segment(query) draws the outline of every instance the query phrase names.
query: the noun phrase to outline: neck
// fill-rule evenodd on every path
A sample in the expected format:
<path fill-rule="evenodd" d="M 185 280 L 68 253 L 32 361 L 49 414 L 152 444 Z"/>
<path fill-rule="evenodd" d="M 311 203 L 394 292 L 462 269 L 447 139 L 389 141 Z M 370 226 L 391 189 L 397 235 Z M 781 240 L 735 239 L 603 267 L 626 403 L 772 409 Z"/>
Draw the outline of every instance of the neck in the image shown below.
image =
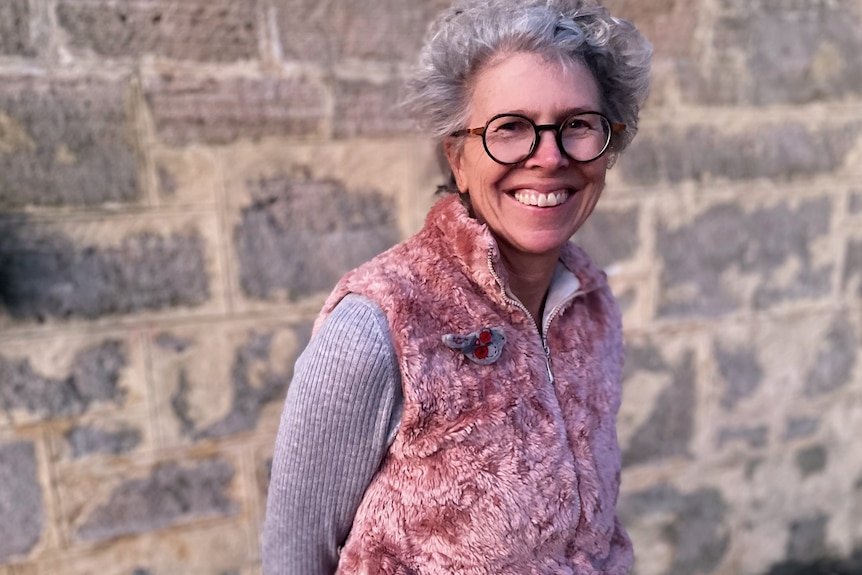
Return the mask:
<path fill-rule="evenodd" d="M 559 256 L 559 249 L 543 255 L 526 254 L 500 244 L 501 260 L 508 273 L 509 289 L 528 310 L 540 328 L 542 320 L 542 307 L 554 273 Z"/>

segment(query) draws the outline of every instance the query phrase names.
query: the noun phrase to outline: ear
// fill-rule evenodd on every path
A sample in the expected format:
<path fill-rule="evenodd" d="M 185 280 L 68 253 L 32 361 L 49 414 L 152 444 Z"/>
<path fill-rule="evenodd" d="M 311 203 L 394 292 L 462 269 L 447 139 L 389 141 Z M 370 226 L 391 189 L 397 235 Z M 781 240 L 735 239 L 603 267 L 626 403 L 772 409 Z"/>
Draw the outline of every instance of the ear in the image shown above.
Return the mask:
<path fill-rule="evenodd" d="M 468 192 L 464 171 L 462 166 L 463 158 L 463 147 L 459 141 L 451 137 L 447 137 L 443 143 L 444 153 L 456 182 L 459 192 L 463 194 Z"/>

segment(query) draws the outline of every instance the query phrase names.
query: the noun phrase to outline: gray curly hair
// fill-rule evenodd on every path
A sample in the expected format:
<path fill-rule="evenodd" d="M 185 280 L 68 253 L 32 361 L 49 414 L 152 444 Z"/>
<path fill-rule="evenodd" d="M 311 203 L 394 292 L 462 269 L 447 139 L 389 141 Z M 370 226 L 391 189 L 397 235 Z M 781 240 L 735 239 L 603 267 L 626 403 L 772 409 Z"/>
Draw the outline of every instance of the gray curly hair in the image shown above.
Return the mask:
<path fill-rule="evenodd" d="M 649 93 L 649 71 L 652 53 L 652 46 L 629 21 L 616 18 L 594 0 L 456 0 L 454 5 L 442 12 L 429 28 L 417 67 L 406 83 L 404 104 L 407 110 L 441 145 L 444 139 L 458 129 L 467 127 L 471 94 L 471 83 L 478 71 L 502 54 L 521 52 L 535 53 L 566 66 L 576 62 L 586 65 L 599 85 L 604 113 L 614 122 L 626 124 L 626 130 L 615 135 L 611 150 L 612 160 L 627 147 L 637 132 L 638 114 Z"/>

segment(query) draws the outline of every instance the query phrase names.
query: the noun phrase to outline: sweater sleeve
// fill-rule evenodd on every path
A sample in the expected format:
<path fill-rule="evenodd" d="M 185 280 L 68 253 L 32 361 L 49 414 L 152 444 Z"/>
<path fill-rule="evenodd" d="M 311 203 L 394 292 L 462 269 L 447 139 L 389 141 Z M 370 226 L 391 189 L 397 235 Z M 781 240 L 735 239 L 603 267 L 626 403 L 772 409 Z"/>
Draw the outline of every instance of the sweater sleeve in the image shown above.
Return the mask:
<path fill-rule="evenodd" d="M 350 531 L 355 513 L 367 487 L 386 453 L 400 422 L 403 400 L 399 370 L 385 315 L 373 302 L 360 296 L 348 295 L 332 312 L 297 361 L 284 405 L 273 458 L 262 545 L 263 571 L 265 575 L 332 575 L 337 567 L 339 549 Z"/>

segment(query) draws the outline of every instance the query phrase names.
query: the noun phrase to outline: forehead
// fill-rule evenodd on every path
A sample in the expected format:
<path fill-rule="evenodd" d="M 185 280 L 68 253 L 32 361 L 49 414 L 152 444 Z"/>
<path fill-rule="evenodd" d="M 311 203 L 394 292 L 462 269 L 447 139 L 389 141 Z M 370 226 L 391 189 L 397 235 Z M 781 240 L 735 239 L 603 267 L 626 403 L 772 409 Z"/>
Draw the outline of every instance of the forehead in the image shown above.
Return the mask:
<path fill-rule="evenodd" d="M 559 115 L 584 110 L 600 111 L 600 93 L 598 84 L 590 71 L 584 64 L 574 61 L 566 65 L 555 61 L 550 61 L 537 54 L 517 53 L 503 56 L 478 72 L 473 82 L 470 106 L 470 116 L 473 121 L 483 121 L 492 115 L 508 112 L 519 112 L 541 122 L 555 120 Z"/>

